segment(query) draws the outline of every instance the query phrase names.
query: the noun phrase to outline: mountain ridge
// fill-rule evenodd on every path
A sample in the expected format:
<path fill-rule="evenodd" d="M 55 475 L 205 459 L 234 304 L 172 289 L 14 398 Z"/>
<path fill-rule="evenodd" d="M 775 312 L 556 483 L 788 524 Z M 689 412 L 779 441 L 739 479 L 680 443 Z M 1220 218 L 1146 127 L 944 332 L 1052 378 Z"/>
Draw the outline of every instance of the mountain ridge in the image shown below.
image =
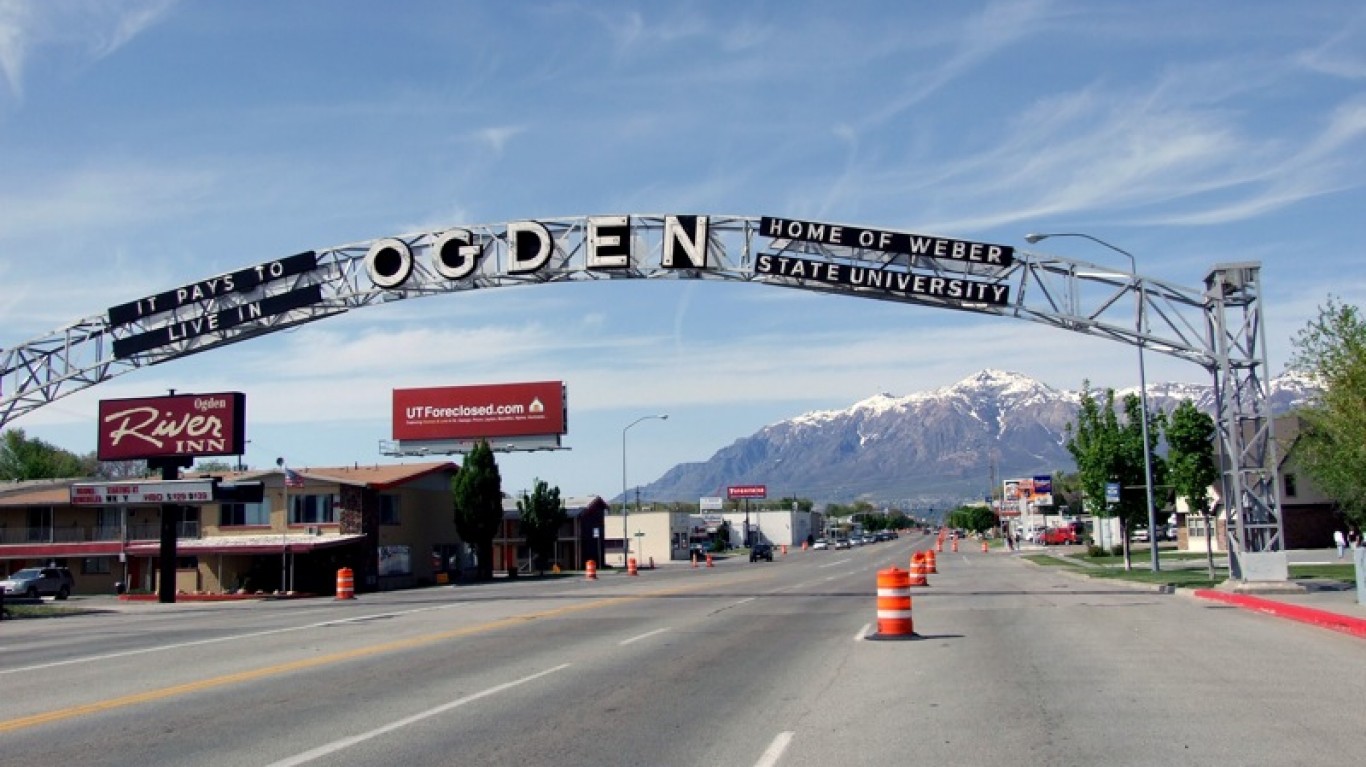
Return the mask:
<path fill-rule="evenodd" d="M 718 450 L 707 461 L 678 464 L 639 490 L 641 497 L 657 500 L 692 500 L 708 496 L 724 496 L 728 485 L 764 484 L 786 496 L 809 498 L 821 503 L 866 500 L 909 508 L 944 507 L 967 499 L 984 497 L 1004 478 L 1075 470 L 1075 464 L 1066 448 L 1066 426 L 1075 422 L 1081 392 L 1059 389 L 1017 372 L 986 368 L 948 386 L 897 396 L 882 391 L 842 409 L 810 411 L 766 426 Z M 1168 412 L 1186 398 L 1206 413 L 1213 411 L 1214 393 L 1211 385 L 1170 382 L 1147 385 L 1149 408 Z M 1271 412 L 1285 413 L 1307 402 L 1316 391 L 1305 377 L 1287 374 L 1269 382 Z M 1116 401 L 1139 389 L 1116 389 Z"/>

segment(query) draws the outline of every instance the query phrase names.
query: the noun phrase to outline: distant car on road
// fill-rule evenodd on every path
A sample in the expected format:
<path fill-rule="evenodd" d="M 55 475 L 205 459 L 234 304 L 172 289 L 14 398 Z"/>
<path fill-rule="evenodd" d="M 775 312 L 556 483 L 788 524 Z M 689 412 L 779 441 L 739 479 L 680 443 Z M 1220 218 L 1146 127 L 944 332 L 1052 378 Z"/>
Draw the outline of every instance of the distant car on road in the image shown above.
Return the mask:
<path fill-rule="evenodd" d="M 53 596 L 59 600 L 65 600 L 71 593 L 74 588 L 74 578 L 69 569 L 64 567 L 23 568 L 0 582 L 0 590 L 8 595 L 23 596 L 30 598 L 37 598 L 43 596 Z"/>
<path fill-rule="evenodd" d="M 851 549 L 852 545 L 849 539 L 845 538 L 836 538 L 833 544 L 833 548 L 837 550 L 844 549 Z"/>
<path fill-rule="evenodd" d="M 828 540 L 824 538 L 816 539 L 812 545 L 813 550 L 828 550 L 830 547 Z"/>
<path fill-rule="evenodd" d="M 773 549 L 771 545 L 767 543 L 756 543 L 751 546 L 750 553 L 750 561 L 753 562 L 762 559 L 769 561 L 773 561 Z"/>

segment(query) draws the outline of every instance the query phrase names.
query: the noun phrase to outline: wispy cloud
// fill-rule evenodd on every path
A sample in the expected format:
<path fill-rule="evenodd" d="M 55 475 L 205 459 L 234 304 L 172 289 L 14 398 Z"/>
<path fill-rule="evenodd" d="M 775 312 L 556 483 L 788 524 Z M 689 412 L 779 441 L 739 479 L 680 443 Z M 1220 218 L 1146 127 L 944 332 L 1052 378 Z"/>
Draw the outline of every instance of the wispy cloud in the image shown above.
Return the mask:
<path fill-rule="evenodd" d="M 0 69 L 11 93 L 17 98 L 22 98 L 25 86 L 24 77 L 30 57 L 50 51 L 55 57 L 68 57 L 75 66 L 81 67 L 109 56 L 165 17 L 177 0 L 129 0 L 113 3 L 96 0 L 70 0 L 66 2 L 47 2 L 40 0 L 0 0 Z"/>

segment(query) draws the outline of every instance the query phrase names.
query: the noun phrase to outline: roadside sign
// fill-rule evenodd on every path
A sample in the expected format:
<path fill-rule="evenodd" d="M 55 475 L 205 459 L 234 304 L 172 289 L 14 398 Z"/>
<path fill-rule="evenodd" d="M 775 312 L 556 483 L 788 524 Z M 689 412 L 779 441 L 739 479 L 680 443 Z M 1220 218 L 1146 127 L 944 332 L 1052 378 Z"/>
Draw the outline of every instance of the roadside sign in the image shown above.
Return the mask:
<path fill-rule="evenodd" d="M 1108 482 L 1106 485 L 1106 503 L 1120 503 L 1120 484 L 1117 482 Z"/>

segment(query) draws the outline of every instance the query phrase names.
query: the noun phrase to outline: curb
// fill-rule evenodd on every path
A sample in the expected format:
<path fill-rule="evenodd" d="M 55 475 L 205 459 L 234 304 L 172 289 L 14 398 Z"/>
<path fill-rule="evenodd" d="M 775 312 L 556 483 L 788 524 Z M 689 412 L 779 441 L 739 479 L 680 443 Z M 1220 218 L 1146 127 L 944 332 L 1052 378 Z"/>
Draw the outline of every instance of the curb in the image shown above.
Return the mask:
<path fill-rule="evenodd" d="M 1366 638 L 1366 619 L 1342 615 L 1322 610 L 1265 599 L 1245 594 L 1234 594 L 1208 589 L 1198 589 L 1191 591 L 1194 597 L 1231 604 L 1236 606 L 1341 632 L 1360 638 Z"/>

